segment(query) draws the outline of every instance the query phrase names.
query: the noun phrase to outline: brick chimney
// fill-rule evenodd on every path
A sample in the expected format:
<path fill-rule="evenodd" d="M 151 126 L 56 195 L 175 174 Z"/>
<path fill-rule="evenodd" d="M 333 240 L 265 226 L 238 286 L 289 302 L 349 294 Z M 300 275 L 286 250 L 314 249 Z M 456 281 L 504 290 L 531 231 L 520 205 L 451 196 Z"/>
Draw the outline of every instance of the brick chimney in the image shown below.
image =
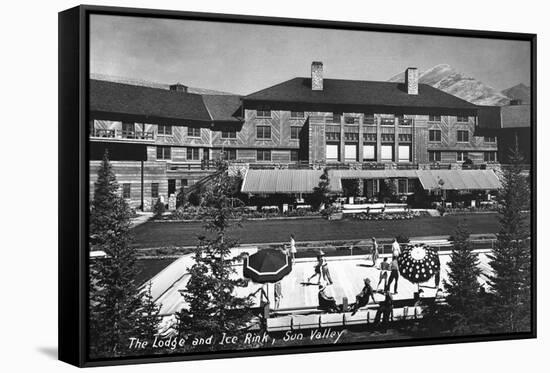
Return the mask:
<path fill-rule="evenodd" d="M 169 89 L 173 91 L 181 92 L 186 93 L 188 92 L 188 86 L 186 86 L 180 83 L 176 83 L 169 86 Z"/>
<path fill-rule="evenodd" d="M 418 87 L 419 81 L 418 83 L 419 78 L 418 69 L 413 67 L 410 67 L 406 69 L 405 74 L 405 84 L 407 91 L 408 95 L 417 95 L 418 93 Z"/>
<path fill-rule="evenodd" d="M 314 61 L 311 65 L 311 87 L 313 91 L 322 91 L 323 89 L 323 63 L 318 61 Z"/>

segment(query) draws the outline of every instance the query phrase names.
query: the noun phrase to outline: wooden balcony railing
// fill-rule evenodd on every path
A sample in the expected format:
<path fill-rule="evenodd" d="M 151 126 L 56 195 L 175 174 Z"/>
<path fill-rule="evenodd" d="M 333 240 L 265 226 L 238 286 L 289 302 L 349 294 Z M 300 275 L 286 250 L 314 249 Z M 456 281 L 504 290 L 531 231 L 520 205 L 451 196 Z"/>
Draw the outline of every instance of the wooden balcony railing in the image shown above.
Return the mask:
<path fill-rule="evenodd" d="M 153 131 L 130 131 L 126 130 L 106 129 L 102 129 L 94 128 L 91 134 L 91 137 L 101 138 L 122 139 L 142 140 L 153 141 L 155 140 L 155 135 Z"/>

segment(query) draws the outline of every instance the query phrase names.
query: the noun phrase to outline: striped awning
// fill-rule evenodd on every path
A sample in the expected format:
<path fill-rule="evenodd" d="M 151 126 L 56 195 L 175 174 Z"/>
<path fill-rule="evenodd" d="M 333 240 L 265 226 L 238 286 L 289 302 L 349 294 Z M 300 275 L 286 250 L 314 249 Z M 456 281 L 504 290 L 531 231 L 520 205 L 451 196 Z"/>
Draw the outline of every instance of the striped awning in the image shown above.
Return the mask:
<path fill-rule="evenodd" d="M 445 190 L 495 190 L 501 188 L 501 183 L 493 170 L 418 170 L 417 174 L 422 186 L 426 190 L 434 190 L 438 189 Z"/>
<path fill-rule="evenodd" d="M 330 191 L 337 193 L 342 192 L 342 179 L 393 179 L 397 178 L 418 179 L 425 190 L 495 190 L 500 188 L 501 184 L 495 173 L 491 170 L 328 170 Z M 249 170 L 245 175 L 241 191 L 245 193 L 258 194 L 278 194 L 311 193 L 319 183 L 322 174 L 322 170 Z"/>
<path fill-rule="evenodd" d="M 273 169 L 269 170 L 248 170 L 245 176 L 241 190 L 243 193 L 264 194 L 281 194 L 304 193 L 311 193 L 316 186 L 318 186 L 323 171 L 317 170 L 278 170 Z"/>

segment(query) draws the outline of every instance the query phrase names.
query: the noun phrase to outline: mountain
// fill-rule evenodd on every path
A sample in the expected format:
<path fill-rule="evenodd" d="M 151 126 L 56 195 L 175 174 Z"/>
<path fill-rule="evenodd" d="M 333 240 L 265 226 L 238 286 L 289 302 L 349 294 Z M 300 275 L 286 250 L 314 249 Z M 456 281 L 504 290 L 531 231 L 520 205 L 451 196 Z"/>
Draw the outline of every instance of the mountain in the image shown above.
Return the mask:
<path fill-rule="evenodd" d="M 441 64 L 424 71 L 419 72 L 419 82 L 427 84 L 477 105 L 508 105 L 510 98 L 493 88 L 472 77 L 466 75 L 458 71 L 448 64 Z M 389 78 L 389 81 L 396 82 L 404 82 L 404 72 Z"/>
<path fill-rule="evenodd" d="M 503 90 L 502 93 L 511 99 L 516 100 L 521 100 L 521 102 L 525 104 L 529 104 L 531 101 L 530 91 L 530 87 L 522 83 L 519 84 L 514 86 L 510 88 Z"/>
<path fill-rule="evenodd" d="M 165 89 L 169 90 L 169 84 L 165 84 L 147 81 L 145 80 L 130 78 L 123 77 L 103 74 L 91 73 L 89 78 L 93 79 L 113 82 L 154 88 Z M 226 92 L 194 87 L 188 87 L 188 92 L 191 93 L 209 95 L 233 95 L 235 94 Z"/>

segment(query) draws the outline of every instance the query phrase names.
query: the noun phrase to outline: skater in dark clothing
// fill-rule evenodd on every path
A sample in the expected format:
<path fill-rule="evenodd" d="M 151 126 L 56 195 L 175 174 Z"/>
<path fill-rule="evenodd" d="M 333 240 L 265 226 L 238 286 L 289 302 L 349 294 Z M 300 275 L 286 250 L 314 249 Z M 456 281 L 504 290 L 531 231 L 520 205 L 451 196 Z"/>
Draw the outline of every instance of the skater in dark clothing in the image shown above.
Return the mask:
<path fill-rule="evenodd" d="M 397 293 L 399 274 L 399 267 L 397 257 L 394 257 L 390 265 L 390 276 L 388 282 L 386 286 L 385 291 L 388 292 L 391 285 L 394 280 L 395 280 L 394 290 L 394 294 L 398 294 Z"/>
<path fill-rule="evenodd" d="M 326 288 L 324 285 L 319 285 L 319 287 L 318 300 L 319 304 L 318 308 L 321 310 L 331 312 L 338 312 L 340 311 L 336 303 L 336 301 L 334 297 L 330 296 L 325 292 Z"/>
<path fill-rule="evenodd" d="M 361 307 L 366 306 L 371 298 L 375 304 L 376 302 L 374 296 L 374 292 L 370 283 L 370 279 L 366 278 L 364 280 L 364 286 L 362 290 L 356 297 L 356 302 L 352 305 L 350 310 L 353 316 Z"/>
<path fill-rule="evenodd" d="M 385 291 L 385 297 L 384 301 L 379 303 L 379 307 L 376 313 L 374 323 L 376 324 L 380 323 L 380 319 L 382 316 L 382 324 L 385 332 L 387 328 L 393 308 L 393 297 L 389 291 Z"/>
<path fill-rule="evenodd" d="M 390 263 L 386 260 L 388 259 L 386 256 L 381 264 L 380 269 L 379 281 L 377 287 L 377 291 L 383 280 L 384 282 L 384 289 L 386 288 L 388 279 L 388 274 L 390 271 Z"/>

